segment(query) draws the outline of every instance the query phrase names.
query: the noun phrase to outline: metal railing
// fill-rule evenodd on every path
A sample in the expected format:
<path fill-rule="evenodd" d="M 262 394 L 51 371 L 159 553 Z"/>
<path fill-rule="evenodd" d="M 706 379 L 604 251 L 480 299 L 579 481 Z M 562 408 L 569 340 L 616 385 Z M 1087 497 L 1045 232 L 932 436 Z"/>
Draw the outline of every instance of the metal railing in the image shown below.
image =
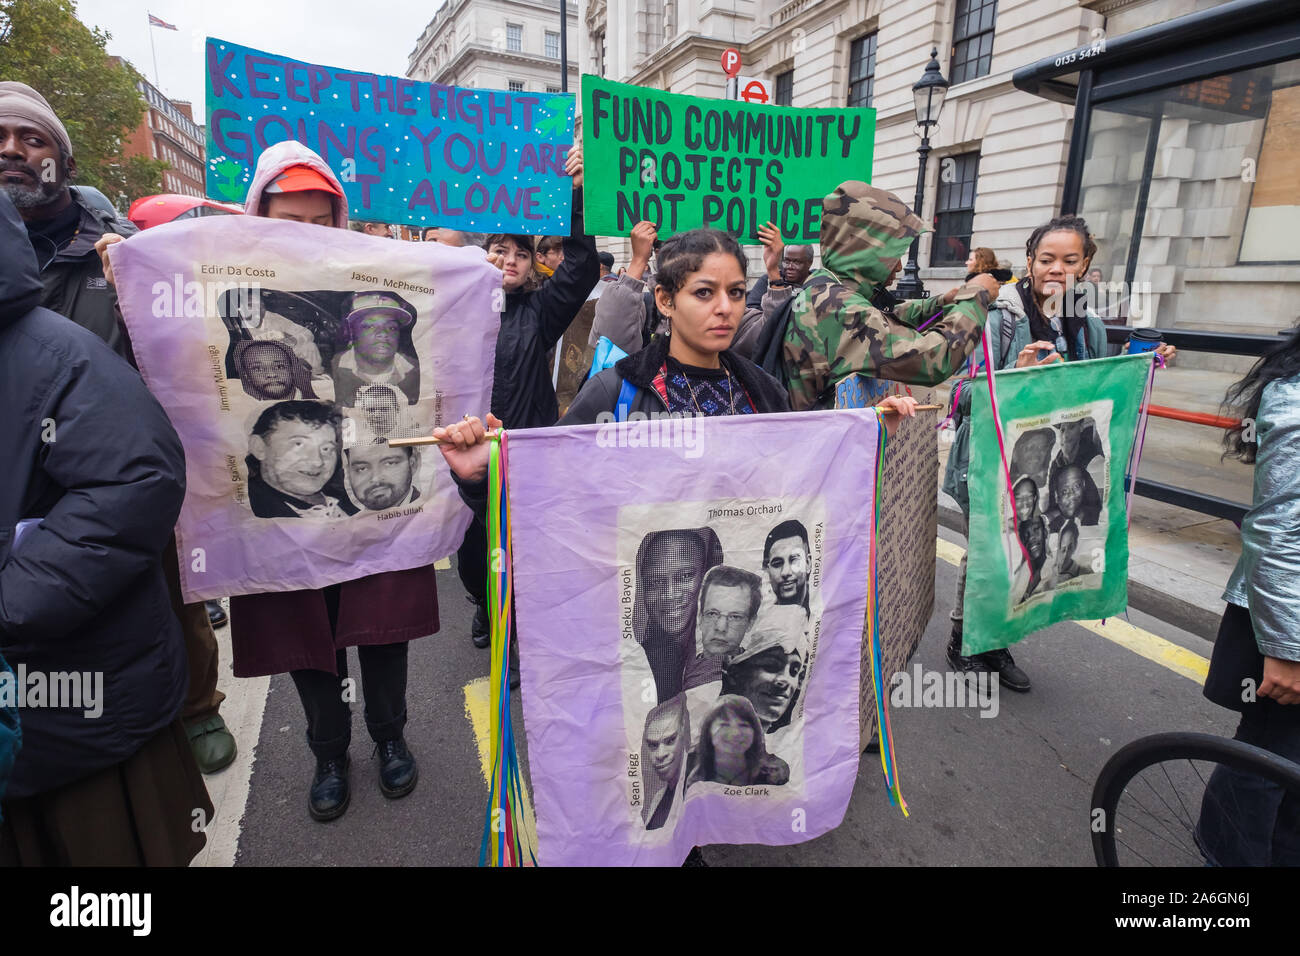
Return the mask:
<path fill-rule="evenodd" d="M 1164 341 L 1180 350 L 1251 356 L 1260 356 L 1285 339 L 1279 335 L 1257 335 L 1174 329 L 1158 329 Z M 1249 508 L 1237 502 L 1148 479 L 1138 477 L 1134 484 L 1135 494 L 1240 524 Z M 1150 415 L 1220 428 L 1232 427 L 1233 420 L 1154 405 L 1149 405 L 1148 410 Z M 1113 344 L 1126 344 L 1134 329 L 1124 326 L 1107 326 L 1107 340 Z"/>

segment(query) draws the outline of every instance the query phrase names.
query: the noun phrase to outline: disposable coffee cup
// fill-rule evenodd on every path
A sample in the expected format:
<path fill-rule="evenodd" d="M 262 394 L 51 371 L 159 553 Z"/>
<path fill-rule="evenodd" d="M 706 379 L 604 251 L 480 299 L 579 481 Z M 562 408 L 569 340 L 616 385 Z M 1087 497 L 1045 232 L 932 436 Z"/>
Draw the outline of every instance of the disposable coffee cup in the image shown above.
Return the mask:
<path fill-rule="evenodd" d="M 1163 337 L 1159 330 L 1148 328 L 1134 329 L 1131 334 L 1127 349 L 1127 354 L 1138 354 L 1156 350 L 1163 342 Z"/>

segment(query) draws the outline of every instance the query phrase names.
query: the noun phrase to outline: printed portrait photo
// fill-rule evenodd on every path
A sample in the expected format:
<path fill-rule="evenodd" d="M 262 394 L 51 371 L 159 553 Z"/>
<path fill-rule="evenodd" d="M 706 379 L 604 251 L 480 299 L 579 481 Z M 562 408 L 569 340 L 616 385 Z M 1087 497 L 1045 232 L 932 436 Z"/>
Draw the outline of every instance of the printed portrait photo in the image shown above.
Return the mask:
<path fill-rule="evenodd" d="M 761 611 L 739 652 L 723 668 L 721 693 L 745 697 L 752 705 L 765 733 L 777 731 L 789 723 L 809 668 L 808 616 L 801 606 L 773 605 Z"/>
<path fill-rule="evenodd" d="M 719 697 L 704 717 L 698 735 L 698 743 L 689 755 L 687 784 L 688 788 L 700 783 L 715 783 L 733 787 L 745 787 L 757 785 L 784 785 L 790 781 L 790 768 L 785 760 L 768 752 L 764 729 L 751 701 L 743 696 L 729 694 Z"/>
<path fill-rule="evenodd" d="M 248 477 L 248 500 L 254 515 L 264 518 L 307 517 L 321 519 L 344 518 L 358 511 L 345 494 L 340 463 L 340 415 L 330 403 L 292 399 L 270 405 L 258 414 L 249 432 L 246 462 Z"/>
<path fill-rule="evenodd" d="M 339 324 L 338 313 L 346 293 L 325 291 L 295 292 L 241 285 L 222 294 L 218 302 L 219 316 L 229 335 L 224 367 L 227 378 L 245 380 L 238 360 L 240 342 L 275 342 L 286 346 L 296 357 L 293 381 L 301 396 L 333 401 L 335 387 L 328 371 Z M 244 384 L 244 392 L 258 398 L 260 386 Z M 305 367 L 309 388 L 304 388 L 299 364 Z"/>
<path fill-rule="evenodd" d="M 1006 432 L 1011 445 L 1012 498 L 1003 490 L 1004 538 L 1013 571 L 1010 605 L 1013 609 L 1035 599 L 1048 599 L 1056 591 L 1101 587 L 1099 553 L 1104 553 L 1109 516 L 1105 505 L 1109 484 L 1109 442 L 1110 402 L 1098 402 L 1087 406 L 1055 412 L 1050 418 L 1010 422 Z"/>
<path fill-rule="evenodd" d="M 722 679 L 723 666 L 740 652 L 741 646 L 754 623 L 762 603 L 762 580 L 757 574 L 721 564 L 706 572 L 700 592 L 696 624 L 695 657 L 687 663 L 683 675 L 683 687 L 687 690 Z"/>
<path fill-rule="evenodd" d="M 390 447 L 386 441 L 374 440 L 345 447 L 342 454 L 343 474 L 348 498 L 359 509 L 375 512 L 411 505 L 420 499 L 422 491 L 415 485 L 420 473 L 421 457 L 417 449 L 410 447 Z"/>
<path fill-rule="evenodd" d="M 643 768 L 646 788 L 642 817 L 647 831 L 663 828 L 679 799 L 685 777 L 690 738 L 689 718 L 682 697 L 678 696 L 655 706 L 647 716 L 644 728 L 639 765 Z"/>
<path fill-rule="evenodd" d="M 416 309 L 400 295 L 386 291 L 367 291 L 353 293 L 347 300 L 339 328 L 339 347 L 333 358 L 331 369 L 337 403 L 345 407 L 356 407 L 360 391 L 371 385 L 390 385 L 397 389 L 406 404 L 415 404 L 420 399 L 420 372 L 418 359 L 411 344 L 411 331 L 417 319 Z"/>
<path fill-rule="evenodd" d="M 797 605 L 808 611 L 808 582 L 811 566 L 808 533 L 806 527 L 798 520 L 787 520 L 779 524 L 768 533 L 764 546 L 763 565 L 776 603 L 782 605 Z"/>
<path fill-rule="evenodd" d="M 707 528 L 657 530 L 644 536 L 636 557 L 636 584 L 633 623 L 635 636 L 649 664 L 659 701 L 666 701 L 682 691 L 685 666 L 695 657 L 696 627 L 700 593 L 706 572 L 723 561 L 721 546 L 715 533 Z"/>
<path fill-rule="evenodd" d="M 248 506 L 257 517 L 304 517 L 339 520 L 418 505 L 430 495 L 438 463 L 414 449 L 389 448 L 388 439 L 426 435 L 435 425 L 437 396 L 420 401 L 420 369 L 412 338 L 418 311 L 406 298 L 385 290 L 319 290 L 299 292 L 242 285 L 224 292 L 218 300 L 220 319 L 228 337 L 225 360 L 231 405 L 245 414 L 247 442 Z"/>
<path fill-rule="evenodd" d="M 290 399 L 319 399 L 313 388 L 311 368 L 306 361 L 299 357 L 285 341 L 265 340 L 239 340 L 233 347 L 232 359 L 235 371 L 244 393 L 261 401 L 276 401 Z"/>
<path fill-rule="evenodd" d="M 351 407 L 340 407 L 345 420 L 345 442 L 418 436 L 428 434 L 434 425 L 430 402 L 426 401 L 416 405 L 408 405 L 404 394 L 395 386 L 387 384 L 375 384 L 362 386 L 355 395 L 355 404 Z"/>
<path fill-rule="evenodd" d="M 610 597 L 619 603 L 622 632 L 619 648 L 628 754 L 640 754 L 645 796 L 629 782 L 629 806 L 647 827 L 673 826 L 674 808 L 661 809 L 668 780 L 684 783 L 683 805 L 699 794 L 727 794 L 731 788 L 777 785 L 797 790 L 804 785 L 803 706 L 815 667 L 822 606 L 820 591 L 825 523 L 821 499 L 787 500 L 732 500 L 625 506 L 619 510 L 618 585 Z M 679 772 L 675 751 L 656 742 L 680 728 L 684 728 L 685 765 Z M 707 781 L 728 788 L 694 786 Z M 762 797 L 753 791 L 732 796 Z"/>

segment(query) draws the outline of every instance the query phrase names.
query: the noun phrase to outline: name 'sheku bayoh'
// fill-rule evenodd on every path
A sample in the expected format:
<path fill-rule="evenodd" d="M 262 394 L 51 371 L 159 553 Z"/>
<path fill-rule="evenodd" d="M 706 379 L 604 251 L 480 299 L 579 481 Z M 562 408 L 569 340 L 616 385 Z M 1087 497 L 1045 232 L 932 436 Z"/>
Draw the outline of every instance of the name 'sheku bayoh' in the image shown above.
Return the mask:
<path fill-rule="evenodd" d="M 759 107 L 652 92 L 633 87 L 584 80 L 585 124 L 596 146 L 587 148 L 587 167 L 603 180 L 617 170 L 609 225 L 615 234 L 626 234 L 637 221 L 652 220 L 662 232 L 677 232 L 701 226 L 721 229 L 756 241 L 758 227 L 771 220 L 786 240 L 815 239 L 819 233 L 822 197 L 847 178 L 869 179 L 875 111 L 858 109 L 804 110 Z"/>

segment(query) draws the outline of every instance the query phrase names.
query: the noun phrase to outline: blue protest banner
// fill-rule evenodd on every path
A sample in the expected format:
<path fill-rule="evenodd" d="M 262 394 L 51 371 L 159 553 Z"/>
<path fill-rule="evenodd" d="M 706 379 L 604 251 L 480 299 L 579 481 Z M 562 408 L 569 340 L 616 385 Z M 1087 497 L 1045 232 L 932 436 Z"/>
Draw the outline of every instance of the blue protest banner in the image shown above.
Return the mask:
<path fill-rule="evenodd" d="M 573 95 L 476 90 L 311 64 L 208 37 L 205 51 L 207 98 L 207 194 L 222 201 L 241 201 L 246 195 L 259 154 L 274 143 L 293 138 L 319 153 L 342 180 L 351 218 L 421 226 L 436 225 L 474 231 L 555 235 L 569 232 L 572 180 L 564 174 L 565 157 L 574 140 L 574 99 Z"/>

